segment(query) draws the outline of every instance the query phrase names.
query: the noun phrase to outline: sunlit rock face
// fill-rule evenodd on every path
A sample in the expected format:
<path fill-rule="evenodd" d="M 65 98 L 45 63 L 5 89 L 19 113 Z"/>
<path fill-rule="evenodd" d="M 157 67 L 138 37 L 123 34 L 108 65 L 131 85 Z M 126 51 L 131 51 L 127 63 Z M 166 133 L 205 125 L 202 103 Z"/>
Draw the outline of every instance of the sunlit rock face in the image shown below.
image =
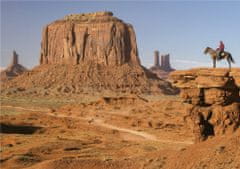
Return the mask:
<path fill-rule="evenodd" d="M 74 64 L 94 63 L 106 65 L 121 65 L 125 63 L 140 65 L 140 61 L 138 55 L 135 33 L 132 26 L 113 16 L 112 12 L 95 12 L 97 13 L 78 14 L 74 14 L 66 16 L 63 19 L 55 21 L 43 28 L 41 48 L 40 64 Z"/>
<path fill-rule="evenodd" d="M 230 70 L 228 69 L 208 69 L 205 68 L 201 69 L 194 69 L 183 71 L 176 71 L 170 74 L 170 78 L 174 86 L 178 87 L 181 91 L 180 96 L 185 103 L 191 105 L 192 107 L 187 114 L 192 119 L 193 131 L 196 137 L 196 141 L 201 141 L 206 139 L 210 136 L 222 135 L 228 133 L 232 133 L 239 129 L 240 123 L 240 98 L 239 91 L 240 85 L 239 81 L 240 73 L 239 75 L 240 69 L 238 68 Z"/>

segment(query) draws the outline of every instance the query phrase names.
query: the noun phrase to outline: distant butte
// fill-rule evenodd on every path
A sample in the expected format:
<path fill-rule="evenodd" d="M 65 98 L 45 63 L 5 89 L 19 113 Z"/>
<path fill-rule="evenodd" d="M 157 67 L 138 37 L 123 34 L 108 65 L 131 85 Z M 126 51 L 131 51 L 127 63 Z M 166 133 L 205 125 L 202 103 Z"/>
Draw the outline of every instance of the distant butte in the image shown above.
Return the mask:
<path fill-rule="evenodd" d="M 149 70 L 155 74 L 160 78 L 163 79 L 167 79 L 170 72 L 174 71 L 176 70 L 172 68 L 170 64 L 170 56 L 169 54 L 161 55 L 161 65 L 159 62 L 160 58 L 159 60 L 159 51 L 155 51 L 154 54 L 154 64 Z"/>
<path fill-rule="evenodd" d="M 163 80 L 159 79 L 152 73 L 141 65 L 138 53 L 136 38 L 133 26 L 113 16 L 112 12 L 96 12 L 94 13 L 66 15 L 63 19 L 57 20 L 47 25 L 43 29 L 40 58 L 40 65 L 25 74 L 18 79 L 14 79 L 11 83 L 4 84 L 4 88 L 19 87 L 28 90 L 33 89 L 37 94 L 50 95 L 66 94 L 70 95 L 73 94 L 110 91 L 125 93 L 146 93 L 175 94 L 177 90 L 171 87 L 170 83 Z"/>
<path fill-rule="evenodd" d="M 7 68 L 2 71 L 1 70 L 0 77 L 1 82 L 8 80 L 10 80 L 28 70 L 23 66 L 20 64 L 19 63 L 19 57 L 17 53 L 15 52 L 17 51 L 13 51 L 13 54 L 11 63 Z"/>

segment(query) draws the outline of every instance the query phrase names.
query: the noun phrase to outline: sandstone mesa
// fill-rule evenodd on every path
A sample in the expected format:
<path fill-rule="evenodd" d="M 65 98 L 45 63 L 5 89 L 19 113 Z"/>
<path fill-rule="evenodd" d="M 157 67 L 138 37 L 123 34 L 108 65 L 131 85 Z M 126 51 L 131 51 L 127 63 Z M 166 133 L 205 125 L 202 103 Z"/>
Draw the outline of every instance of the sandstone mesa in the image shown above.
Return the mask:
<path fill-rule="evenodd" d="M 46 26 L 43 30 L 41 48 L 41 54 L 40 63 L 43 64 L 63 64 L 61 63 L 71 64 L 94 63 L 106 65 L 117 66 L 126 63 L 131 63 L 136 65 L 140 65 L 136 41 L 136 37 L 132 26 L 113 16 L 112 12 L 96 12 L 98 13 L 80 14 L 74 14 L 64 17 L 64 19 L 58 20 Z"/>

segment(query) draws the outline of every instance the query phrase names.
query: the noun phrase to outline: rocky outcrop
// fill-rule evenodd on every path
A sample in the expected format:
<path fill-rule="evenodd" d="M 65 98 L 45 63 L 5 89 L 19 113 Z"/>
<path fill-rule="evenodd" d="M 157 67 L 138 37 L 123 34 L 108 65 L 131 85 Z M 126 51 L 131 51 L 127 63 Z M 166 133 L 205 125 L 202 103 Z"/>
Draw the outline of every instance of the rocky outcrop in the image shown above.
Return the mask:
<path fill-rule="evenodd" d="M 25 72 L 26 71 L 28 70 L 18 62 L 18 55 L 15 50 L 14 52 L 13 50 L 13 54 L 12 58 L 13 57 L 10 65 L 0 73 L 0 81 L 2 82 L 13 79 L 15 77 Z"/>
<path fill-rule="evenodd" d="M 156 74 L 159 78 L 163 79 L 167 79 L 170 72 L 174 71 L 175 69 L 172 68 L 170 64 L 170 56 L 169 54 L 165 55 L 161 55 L 161 65 L 159 62 L 160 58 L 159 60 L 159 51 L 155 51 L 154 54 L 154 65 L 149 69 L 152 73 Z"/>
<path fill-rule="evenodd" d="M 73 64 L 71 65 L 82 64 L 96 63 L 98 64 L 115 66 L 116 65 L 121 65 L 125 63 L 131 63 L 135 65 L 140 65 L 140 60 L 139 60 L 135 34 L 132 26 L 113 16 L 112 12 L 95 12 L 97 13 L 77 14 L 69 15 L 48 25 L 43 29 L 42 38 L 41 49 L 40 64 Z"/>
<path fill-rule="evenodd" d="M 176 70 L 172 68 L 170 64 L 170 54 L 164 54 L 166 55 L 161 55 L 161 67 L 164 71 L 169 72 Z"/>
<path fill-rule="evenodd" d="M 231 71 L 227 69 L 208 69 L 204 68 L 202 69 L 193 69 L 185 71 L 176 71 L 170 74 L 170 78 L 174 86 L 178 87 L 181 91 L 180 96 L 185 103 L 192 105 L 192 107 L 187 113 L 192 120 L 193 124 L 194 132 L 196 136 L 196 140 L 199 141 L 207 139 L 209 136 L 220 135 L 233 132 L 239 128 L 240 124 L 240 97 L 239 93 L 240 87 L 239 79 L 240 75 L 239 73 L 240 69 L 232 69 Z"/>

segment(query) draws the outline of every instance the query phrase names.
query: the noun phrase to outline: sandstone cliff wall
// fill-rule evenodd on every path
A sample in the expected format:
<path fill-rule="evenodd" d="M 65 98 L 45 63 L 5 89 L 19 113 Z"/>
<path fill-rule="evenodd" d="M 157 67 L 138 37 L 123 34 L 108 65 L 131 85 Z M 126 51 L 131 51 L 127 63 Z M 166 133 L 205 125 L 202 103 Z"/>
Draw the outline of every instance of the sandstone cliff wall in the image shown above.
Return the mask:
<path fill-rule="evenodd" d="M 206 139 L 210 136 L 221 135 L 229 133 L 232 133 L 238 129 L 240 125 L 240 97 L 239 93 L 240 89 L 240 69 L 232 69 L 231 71 L 227 69 L 191 69 L 193 70 L 181 71 L 176 71 L 171 73 L 170 77 L 173 85 L 177 87 L 181 90 L 180 96 L 185 103 L 191 105 L 191 107 L 187 113 L 187 115 L 191 118 L 194 132 L 196 137 L 196 141 L 201 141 Z"/>
<path fill-rule="evenodd" d="M 140 65 L 140 61 L 138 55 L 135 33 L 133 27 L 129 24 L 125 23 L 119 19 L 113 16 L 112 12 L 96 12 L 98 13 L 81 14 L 77 14 L 66 16 L 63 20 L 58 20 L 48 25 L 43 29 L 42 38 L 41 49 L 40 64 L 67 64 L 96 63 L 106 65 L 121 65 L 125 63 L 131 63 L 136 65 Z"/>

